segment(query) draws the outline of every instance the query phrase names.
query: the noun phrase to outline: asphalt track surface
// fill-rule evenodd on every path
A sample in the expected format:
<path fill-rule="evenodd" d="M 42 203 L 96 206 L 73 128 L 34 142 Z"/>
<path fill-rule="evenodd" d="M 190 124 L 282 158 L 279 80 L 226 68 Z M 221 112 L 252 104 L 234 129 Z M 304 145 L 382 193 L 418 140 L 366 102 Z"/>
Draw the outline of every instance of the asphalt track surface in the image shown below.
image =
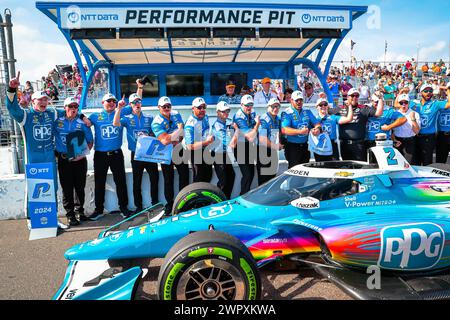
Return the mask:
<path fill-rule="evenodd" d="M 0 222 L 0 300 L 49 300 L 55 294 L 62 282 L 68 262 L 64 257 L 64 252 L 73 245 L 82 242 L 96 238 L 101 230 L 101 226 L 111 225 L 121 220 L 120 214 L 108 215 L 96 222 L 85 222 L 79 227 L 73 227 L 67 231 L 59 233 L 58 237 L 31 241 L 28 240 L 29 233 L 25 220 L 5 220 Z M 347 300 L 352 298 L 311 269 L 303 269 L 296 271 L 288 271 L 276 272 L 264 270 L 260 273 L 263 286 L 263 299 L 274 300 L 300 300 L 304 299 L 319 300 Z M 160 266 L 164 259 L 153 259 L 150 263 L 149 272 L 144 280 L 143 291 L 139 291 L 140 299 L 156 299 L 156 284 Z"/>

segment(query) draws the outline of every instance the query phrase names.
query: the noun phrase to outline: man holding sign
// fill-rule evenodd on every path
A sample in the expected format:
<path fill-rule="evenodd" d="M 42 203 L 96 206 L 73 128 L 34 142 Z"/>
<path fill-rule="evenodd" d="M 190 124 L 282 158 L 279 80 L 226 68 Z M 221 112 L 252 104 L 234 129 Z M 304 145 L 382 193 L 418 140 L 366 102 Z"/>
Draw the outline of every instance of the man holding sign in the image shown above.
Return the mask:
<path fill-rule="evenodd" d="M 86 156 L 93 145 L 93 136 L 91 130 L 78 117 L 78 111 L 79 105 L 77 99 L 73 97 L 65 98 L 64 104 L 65 110 L 65 116 L 59 117 L 54 123 L 53 127 L 55 138 L 56 150 L 59 178 L 63 193 L 63 205 L 66 212 L 67 219 L 70 226 L 75 226 L 80 224 L 75 215 L 77 213 L 81 221 L 86 221 L 88 220 L 84 213 L 85 190 L 87 171 L 87 161 Z M 76 201 L 74 201 L 74 189 L 77 197 Z"/>
<path fill-rule="evenodd" d="M 158 204 L 158 189 L 159 175 L 157 163 L 148 162 L 137 160 L 135 159 L 136 145 L 139 136 L 154 136 L 154 135 L 151 129 L 151 124 L 153 120 L 152 116 L 143 114 L 141 109 L 142 107 L 142 96 L 138 94 L 143 90 L 138 88 L 138 92 L 130 95 L 129 99 L 129 103 L 132 109 L 132 113 L 128 115 L 121 117 L 121 111 L 123 108 L 121 104 L 116 110 L 113 124 L 118 127 L 122 126 L 127 129 L 127 134 L 128 148 L 131 152 L 131 157 L 133 176 L 133 187 L 134 203 L 136 207 L 136 212 L 139 212 L 143 210 L 141 187 L 144 168 L 149 175 L 151 186 L 151 197 L 152 205 Z"/>
<path fill-rule="evenodd" d="M 171 144 L 175 146 L 179 143 L 180 136 L 183 131 L 183 121 L 180 114 L 176 111 L 173 111 L 171 101 L 168 97 L 164 96 L 159 99 L 158 104 L 159 113 L 155 117 L 152 123 L 151 128 L 157 138 L 163 145 L 167 145 Z M 179 190 L 180 190 L 189 184 L 189 171 L 187 163 L 183 163 L 183 161 L 178 161 L 174 164 L 173 160 L 170 164 L 165 164 L 161 163 L 161 167 L 164 179 L 164 192 L 167 203 L 165 207 L 165 214 L 169 214 L 171 211 L 174 199 L 174 165 L 176 166 L 179 177 Z"/>

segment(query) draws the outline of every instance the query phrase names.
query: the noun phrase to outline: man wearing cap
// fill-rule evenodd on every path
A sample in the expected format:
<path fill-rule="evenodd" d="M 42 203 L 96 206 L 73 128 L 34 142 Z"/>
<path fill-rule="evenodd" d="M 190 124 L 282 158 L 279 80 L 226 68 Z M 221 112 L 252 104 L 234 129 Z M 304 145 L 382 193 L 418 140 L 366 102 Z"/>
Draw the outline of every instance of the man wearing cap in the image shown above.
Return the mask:
<path fill-rule="evenodd" d="M 334 105 L 336 106 L 338 102 L 340 89 L 340 86 L 337 80 L 337 76 L 335 75 L 331 75 L 331 81 L 328 85 L 333 97 Z"/>
<path fill-rule="evenodd" d="M 419 131 L 421 126 L 420 121 L 420 115 L 414 111 L 409 108 L 410 99 L 407 94 L 400 94 L 395 101 L 395 106 L 400 114 L 401 114 L 405 117 L 407 121 L 401 126 L 394 128 L 392 134 L 392 138 L 394 142 L 394 145 L 411 165 L 413 162 L 413 158 L 415 155 L 415 137 Z"/>
<path fill-rule="evenodd" d="M 229 104 L 239 104 L 240 102 L 241 97 L 239 94 L 235 94 L 235 86 L 234 82 L 230 80 L 231 81 L 227 81 L 226 86 L 226 93 L 223 95 L 219 97 L 218 102 L 223 101 L 228 103 Z"/>
<path fill-rule="evenodd" d="M 415 150 L 416 154 L 413 161 L 413 165 L 421 165 L 425 166 L 433 163 L 433 152 L 436 142 L 436 135 L 439 112 L 441 112 L 445 109 L 450 108 L 450 88 L 447 88 L 447 101 L 440 101 L 432 99 L 433 97 L 433 90 L 431 84 L 425 83 L 420 87 L 421 101 L 410 101 L 409 107 L 420 115 L 421 125 L 421 129 L 415 138 L 416 146 Z"/>
<path fill-rule="evenodd" d="M 89 218 L 94 221 L 97 220 L 104 215 L 105 187 L 108 169 L 111 169 L 116 187 L 116 192 L 121 213 L 125 217 L 129 216 L 128 203 L 128 198 L 124 160 L 122 149 L 121 149 L 123 137 L 123 127 L 115 127 L 113 123 L 117 102 L 116 98 L 112 93 L 108 93 L 103 96 L 102 101 L 104 111 L 92 113 L 89 118 L 94 127 L 95 137 L 94 150 L 95 148 L 94 159 L 95 200 L 95 209 Z M 123 116 L 132 112 L 131 106 L 121 110 L 120 116 Z M 125 101 L 123 99 L 119 101 L 120 108 L 126 105 Z"/>
<path fill-rule="evenodd" d="M 329 112 L 332 114 L 339 114 L 344 117 L 347 116 L 348 108 L 350 105 L 353 109 L 353 120 L 349 123 L 340 125 L 339 130 L 340 146 L 341 156 L 343 160 L 348 160 L 367 161 L 367 151 L 365 143 L 365 139 L 367 131 L 367 123 L 369 117 L 378 117 L 382 115 L 383 111 L 383 104 L 378 104 L 376 109 L 359 104 L 359 91 L 353 87 L 348 93 L 347 99 L 344 103 L 344 106 L 334 108 Z"/>
<path fill-rule="evenodd" d="M 267 77 L 265 77 L 262 81 L 262 90 L 258 91 L 254 96 L 254 104 L 259 105 L 267 105 L 268 102 L 273 98 L 277 98 L 277 93 L 271 90 L 271 79 Z"/>
<path fill-rule="evenodd" d="M 115 112 L 113 125 L 118 127 L 122 126 L 126 128 L 128 147 L 131 153 L 131 161 L 133 176 L 133 195 L 136 208 L 135 212 L 139 212 L 143 211 L 142 193 L 141 189 L 143 173 L 146 169 L 150 179 L 151 202 L 153 206 L 158 203 L 158 189 L 159 175 L 157 163 L 135 160 L 136 144 L 139 136 L 154 136 L 150 126 L 154 118 L 150 115 L 145 115 L 142 111 L 142 89 L 138 88 L 138 92 L 130 95 L 129 99 L 129 103 L 132 109 L 132 113 L 121 117 L 121 113 L 123 106 L 119 105 Z"/>
<path fill-rule="evenodd" d="M 286 140 L 285 149 L 285 156 L 288 163 L 288 167 L 290 168 L 296 165 L 309 162 L 310 158 L 310 154 L 307 142 L 310 129 L 320 125 L 319 121 L 316 118 L 311 111 L 303 108 L 303 94 L 299 91 L 294 91 L 291 98 L 291 106 L 281 113 L 281 131 L 283 135 L 285 135 Z"/>
<path fill-rule="evenodd" d="M 183 143 L 188 153 L 189 153 L 193 171 L 193 182 L 210 182 L 212 177 L 212 162 L 207 160 L 212 160 L 211 155 L 209 150 L 204 148 L 213 143 L 214 139 L 210 132 L 210 127 L 208 117 L 206 113 L 207 104 L 203 98 L 197 96 L 192 103 L 192 113 L 186 122 L 184 127 L 185 135 Z"/>
<path fill-rule="evenodd" d="M 258 137 L 257 137 L 260 124 L 260 119 L 253 110 L 254 101 L 251 95 L 244 95 L 241 100 L 241 107 L 233 117 L 233 123 L 239 132 L 237 147 L 234 152 L 242 175 L 241 184 L 240 195 L 247 193 L 250 189 L 254 176 L 255 165 L 258 161 L 258 152 L 257 147 Z"/>
<path fill-rule="evenodd" d="M 353 109 L 349 108 L 348 112 L 346 117 L 338 115 L 332 115 L 328 114 L 329 108 L 329 104 L 326 98 L 321 98 L 317 101 L 316 106 L 318 110 L 318 115 L 317 119 L 319 120 L 321 126 L 320 130 L 327 133 L 330 138 L 333 152 L 331 156 L 327 155 L 321 155 L 314 153 L 314 157 L 316 162 L 323 161 L 333 161 L 331 160 L 339 161 L 339 152 L 337 142 L 337 129 L 338 125 L 349 123 L 353 120 Z"/>
<path fill-rule="evenodd" d="M 159 113 L 155 116 L 151 126 L 153 132 L 160 142 L 165 145 L 172 144 L 175 146 L 179 143 L 183 130 L 184 125 L 181 115 L 176 111 L 172 110 L 171 98 L 164 96 L 159 99 L 158 104 Z M 187 163 L 176 158 L 176 162 L 172 160 L 171 164 L 160 164 L 164 179 L 164 193 L 166 201 L 165 214 L 168 215 L 171 213 L 174 199 L 174 166 L 177 168 L 179 180 L 179 191 L 189 184 L 189 169 Z M 176 154 L 177 157 L 184 158 L 182 149 L 180 154 Z"/>
<path fill-rule="evenodd" d="M 81 134 L 73 140 L 80 145 L 86 143 L 90 151 L 93 145 L 93 136 L 91 130 L 86 125 L 78 116 L 79 103 L 75 97 L 69 97 L 64 100 L 65 115 L 58 118 L 53 124 L 53 129 L 55 136 L 56 151 L 59 179 L 62 188 L 63 198 L 63 206 L 66 211 L 66 217 L 70 226 L 80 225 L 80 221 L 87 221 L 88 219 L 84 213 L 85 191 L 87 172 L 87 160 L 85 154 L 75 155 L 76 157 L 71 159 L 68 154 L 68 143 L 73 143 L 73 141 L 66 141 L 70 133 L 78 132 Z M 74 199 L 74 190 L 76 195 L 76 199 Z M 75 216 L 78 215 L 79 220 Z"/>
<path fill-rule="evenodd" d="M 314 92 L 314 86 L 312 82 L 306 82 L 304 86 L 304 103 L 308 103 L 315 104 L 319 98 L 318 94 Z"/>
<path fill-rule="evenodd" d="M 440 112 L 438 120 L 438 132 L 436 140 L 436 163 L 447 163 L 448 154 L 450 150 L 450 109 L 445 109 Z M 447 82 L 446 89 L 450 89 L 450 82 Z"/>
<path fill-rule="evenodd" d="M 367 149 L 376 146 L 375 138 L 378 133 L 385 133 L 389 139 L 391 136 L 391 130 L 395 128 L 404 124 L 407 120 L 403 115 L 398 112 L 393 108 L 386 105 L 384 103 L 383 95 L 380 93 L 374 93 L 371 98 L 372 102 L 371 106 L 376 109 L 379 103 L 383 105 L 383 114 L 379 117 L 369 117 L 367 124 L 366 145 Z"/>
<path fill-rule="evenodd" d="M 257 165 L 258 181 L 258 186 L 268 181 L 276 176 L 278 168 L 278 151 L 284 147 L 280 143 L 280 138 L 281 120 L 278 114 L 281 106 L 279 100 L 276 98 L 272 98 L 267 105 L 267 112 L 260 117 L 261 124 L 259 128 L 259 160 Z"/>
<path fill-rule="evenodd" d="M 214 167 L 218 180 L 217 186 L 222 190 L 228 199 L 230 200 L 233 189 L 235 178 L 235 173 L 233 167 L 231 158 L 229 154 L 235 146 L 237 138 L 230 126 L 226 124 L 231 108 L 226 102 L 222 101 L 216 105 L 217 117 L 216 121 L 212 124 L 212 134 L 214 138 L 213 149 Z"/>

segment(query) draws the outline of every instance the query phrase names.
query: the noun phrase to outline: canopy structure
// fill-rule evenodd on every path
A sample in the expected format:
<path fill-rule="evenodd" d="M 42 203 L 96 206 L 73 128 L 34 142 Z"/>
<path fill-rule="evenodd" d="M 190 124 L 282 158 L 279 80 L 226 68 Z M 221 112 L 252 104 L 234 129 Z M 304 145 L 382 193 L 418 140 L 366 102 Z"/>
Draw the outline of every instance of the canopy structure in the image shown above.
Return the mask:
<path fill-rule="evenodd" d="M 351 29 L 354 21 L 367 11 L 367 7 L 326 5 L 284 4 L 267 1 L 263 3 L 210 1 L 206 2 L 161 1 L 122 2 L 118 1 L 96 2 L 81 1 L 77 2 L 44 1 L 36 3 L 36 7 L 54 21 L 67 40 L 79 65 L 87 65 L 88 71 L 81 70 L 84 83 L 90 83 L 96 70 L 101 67 L 108 67 L 110 75 L 110 92 L 121 95 L 121 76 L 152 73 L 158 78 L 158 95 L 168 95 L 172 91 L 166 87 L 171 78 L 167 75 L 180 74 L 203 74 L 203 95 L 208 103 L 215 103 L 216 95 L 211 88 L 211 73 L 246 73 L 245 82 L 267 76 L 276 79 L 295 79 L 294 66 L 300 64 L 307 65 L 318 75 L 327 95 L 332 98 L 325 81 L 335 53 L 343 39 Z M 188 103 L 194 98 L 183 94 L 173 99 L 175 103 Z M 84 86 L 81 103 L 85 105 L 88 86 Z M 325 59 L 326 63 L 323 70 L 319 70 L 319 63 Z M 150 98 L 149 103 L 155 103 L 157 96 Z"/>

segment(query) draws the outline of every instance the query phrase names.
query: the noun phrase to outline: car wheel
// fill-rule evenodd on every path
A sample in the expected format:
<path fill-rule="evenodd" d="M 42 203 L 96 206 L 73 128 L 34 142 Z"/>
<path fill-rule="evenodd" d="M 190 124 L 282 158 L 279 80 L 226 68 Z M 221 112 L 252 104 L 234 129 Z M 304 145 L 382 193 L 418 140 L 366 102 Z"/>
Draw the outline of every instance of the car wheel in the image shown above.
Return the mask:
<path fill-rule="evenodd" d="M 210 205 L 218 203 L 227 200 L 225 194 L 216 186 L 212 184 L 203 182 L 197 182 L 183 188 L 179 193 L 175 199 L 172 210 L 172 215 L 176 215 L 180 213 Z"/>
<path fill-rule="evenodd" d="M 236 238 L 228 234 L 214 230 L 210 231 L 202 231 L 193 233 L 179 240 L 166 255 L 165 260 L 160 270 L 158 281 L 158 294 L 160 300 L 253 300 L 260 299 L 261 291 L 261 280 L 254 259 L 245 245 Z"/>

